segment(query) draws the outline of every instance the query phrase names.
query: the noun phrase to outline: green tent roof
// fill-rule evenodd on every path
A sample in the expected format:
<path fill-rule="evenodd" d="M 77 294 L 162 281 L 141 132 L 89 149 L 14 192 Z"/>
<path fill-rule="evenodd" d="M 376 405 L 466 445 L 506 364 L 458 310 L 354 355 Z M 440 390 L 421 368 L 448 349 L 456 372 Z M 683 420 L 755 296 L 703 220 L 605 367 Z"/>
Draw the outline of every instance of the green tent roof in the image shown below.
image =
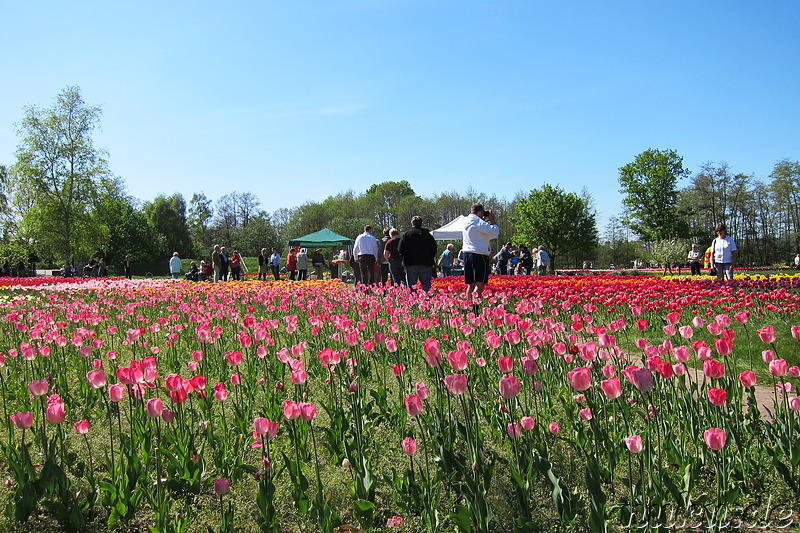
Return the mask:
<path fill-rule="evenodd" d="M 323 227 L 323 229 L 305 236 L 295 239 L 289 241 L 289 246 L 320 247 L 329 247 L 354 244 L 353 240 L 336 233 L 329 229 Z"/>

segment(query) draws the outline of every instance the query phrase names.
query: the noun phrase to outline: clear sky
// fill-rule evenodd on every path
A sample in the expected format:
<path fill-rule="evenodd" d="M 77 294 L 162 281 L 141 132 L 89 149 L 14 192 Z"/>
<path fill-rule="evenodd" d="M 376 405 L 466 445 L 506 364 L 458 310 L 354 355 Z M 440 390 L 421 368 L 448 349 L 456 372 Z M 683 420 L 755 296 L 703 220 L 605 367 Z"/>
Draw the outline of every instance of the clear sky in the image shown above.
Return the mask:
<path fill-rule="evenodd" d="M 359 193 L 384 180 L 407 180 L 421 196 L 469 188 L 507 198 L 549 182 L 578 193 L 585 187 L 595 200 L 601 223 L 621 210 L 617 170 L 647 148 L 675 149 L 694 173 L 702 163 L 727 161 L 732 170 L 765 179 L 779 158 L 800 159 L 800 1 L 648 1 L 376 0 L 99 2 L 25 1 L 0 0 L 0 163 L 12 165 L 19 140 L 14 130 L 28 104 L 47 107 L 67 85 L 78 85 L 87 104 L 103 106 L 102 127 L 95 144 L 108 150 L 111 171 L 125 180 L 130 194 L 145 201 L 159 194 L 204 192 L 211 200 L 235 190 L 257 194 L 267 212 L 318 200 L 349 188 Z"/>

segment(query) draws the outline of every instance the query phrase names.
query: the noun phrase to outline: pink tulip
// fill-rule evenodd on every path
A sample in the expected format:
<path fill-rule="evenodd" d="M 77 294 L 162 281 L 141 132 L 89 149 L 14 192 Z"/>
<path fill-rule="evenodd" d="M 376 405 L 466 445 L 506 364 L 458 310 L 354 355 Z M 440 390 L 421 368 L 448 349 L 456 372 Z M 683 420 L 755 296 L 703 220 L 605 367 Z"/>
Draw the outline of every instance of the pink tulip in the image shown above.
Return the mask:
<path fill-rule="evenodd" d="M 467 354 L 465 350 L 453 350 L 447 354 L 447 359 L 454 371 L 458 372 L 462 371 L 468 367 L 468 358 Z"/>
<path fill-rule="evenodd" d="M 775 352 L 771 349 L 767 349 L 762 351 L 762 360 L 767 364 L 771 363 L 775 358 Z"/>
<path fill-rule="evenodd" d="M 444 383 L 449 392 L 454 395 L 460 395 L 466 392 L 467 386 L 467 376 L 462 374 L 454 374 L 448 376 L 444 378 Z"/>
<path fill-rule="evenodd" d="M 499 370 L 505 373 L 513 371 L 513 358 L 510 356 L 506 356 L 504 357 L 499 357 L 497 361 Z"/>
<path fill-rule="evenodd" d="M 97 369 L 90 371 L 86 374 L 86 378 L 91 388 L 96 389 L 102 388 L 106 385 L 107 379 L 106 375 L 102 369 Z"/>
<path fill-rule="evenodd" d="M 174 411 L 164 408 L 166 409 L 163 409 L 161 417 L 166 423 L 170 423 L 174 421 L 175 417 L 175 415 Z"/>
<path fill-rule="evenodd" d="M 699 316 L 695 316 L 692 320 L 692 324 L 695 328 L 699 329 L 703 327 L 704 323 L 703 319 Z"/>
<path fill-rule="evenodd" d="M 624 438 L 624 442 L 629 452 L 634 453 L 640 453 L 643 449 L 643 441 L 640 435 L 631 435 Z"/>
<path fill-rule="evenodd" d="M 681 362 L 685 362 L 689 360 L 690 356 L 689 350 L 687 346 L 679 346 L 674 348 L 673 348 L 672 352 L 675 357 L 676 361 Z"/>
<path fill-rule="evenodd" d="M 726 314 L 720 314 L 716 315 L 715 320 L 721 327 L 726 328 L 730 327 L 731 323 L 730 317 Z"/>
<path fill-rule="evenodd" d="M 670 336 L 674 336 L 676 333 L 676 326 L 672 324 L 665 325 L 662 329 L 665 335 Z"/>
<path fill-rule="evenodd" d="M 521 434 L 521 428 L 520 424 L 516 423 L 508 423 L 506 428 L 508 436 L 513 439 L 518 438 Z"/>
<path fill-rule="evenodd" d="M 535 424 L 535 420 L 531 417 L 527 416 L 525 416 L 521 418 L 521 425 L 524 430 L 529 431 L 533 429 Z"/>
<path fill-rule="evenodd" d="M 82 435 L 87 434 L 90 428 L 90 422 L 87 420 L 83 420 L 81 421 L 75 422 L 74 426 L 77 434 Z"/>
<path fill-rule="evenodd" d="M 499 382 L 499 387 L 502 398 L 510 399 L 516 397 L 519 393 L 521 389 L 521 385 L 518 379 L 512 374 L 509 373 L 502 376 Z"/>
<path fill-rule="evenodd" d="M 748 371 L 744 371 L 740 374 L 739 379 L 743 386 L 747 388 L 755 386 L 757 381 L 755 373 L 749 370 Z"/>
<path fill-rule="evenodd" d="M 714 339 L 715 347 L 717 351 L 720 356 L 725 356 L 730 355 L 733 351 L 733 344 L 730 338 L 723 337 Z"/>
<path fill-rule="evenodd" d="M 214 386 L 214 394 L 215 398 L 219 401 L 224 401 L 229 397 L 229 392 L 226 388 L 225 384 L 221 382 L 217 382 Z"/>
<path fill-rule="evenodd" d="M 734 318 L 738 323 L 743 325 L 747 323 L 748 322 L 750 313 L 747 311 L 742 310 L 734 314 Z"/>
<path fill-rule="evenodd" d="M 122 400 L 126 395 L 127 390 L 125 385 L 117 383 L 109 386 L 109 396 L 110 400 L 114 402 L 118 402 Z"/>
<path fill-rule="evenodd" d="M 707 330 L 708 330 L 710 334 L 715 336 L 720 335 L 722 331 L 722 327 L 717 323 L 716 322 L 712 322 L 707 325 Z"/>
<path fill-rule="evenodd" d="M 776 335 L 774 327 L 771 325 L 769 325 L 764 327 L 757 330 L 758 335 L 762 342 L 769 344 L 774 343 L 776 339 Z"/>
<path fill-rule="evenodd" d="M 584 408 L 579 411 L 579 417 L 585 421 L 589 421 L 593 418 L 593 414 L 591 409 L 589 408 Z"/>
<path fill-rule="evenodd" d="M 557 422 L 553 422 L 548 425 L 548 429 L 551 434 L 555 435 L 559 433 L 560 431 L 560 427 L 558 423 Z"/>
<path fill-rule="evenodd" d="M 724 365 L 715 360 L 708 360 L 704 361 L 703 368 L 704 373 L 707 377 L 714 378 L 722 378 L 725 373 Z"/>
<path fill-rule="evenodd" d="M 723 429 L 713 428 L 709 428 L 704 432 L 703 437 L 707 446 L 713 450 L 717 451 L 721 449 L 725 446 L 727 437 L 726 433 Z"/>
<path fill-rule="evenodd" d="M 796 339 L 800 341 L 800 326 L 791 326 L 790 330 L 791 332 L 791 336 Z"/>
<path fill-rule="evenodd" d="M 688 326 L 681 326 L 678 331 L 679 331 L 680 336 L 685 339 L 691 339 L 693 336 L 694 332 L 692 328 L 693 327 L 686 325 Z"/>
<path fill-rule="evenodd" d="M 775 359 L 769 363 L 769 370 L 772 375 L 778 377 L 785 376 L 788 372 L 788 363 L 783 359 Z"/>
<path fill-rule="evenodd" d="M 659 365 L 657 369 L 662 378 L 668 379 L 673 377 L 675 374 L 674 368 L 673 368 L 672 364 L 667 361 L 662 361 Z"/>
<path fill-rule="evenodd" d="M 601 381 L 600 386 L 606 396 L 610 399 L 615 399 L 621 396 L 622 393 L 620 380 L 616 377 L 612 377 L 608 379 Z"/>
<path fill-rule="evenodd" d="M 788 401 L 789 408 L 792 410 L 800 410 L 800 397 L 796 396 L 791 398 Z"/>
<path fill-rule="evenodd" d="M 152 418 L 160 418 L 163 411 L 163 401 L 159 398 L 153 398 L 146 401 L 146 408 L 148 416 Z"/>
<path fill-rule="evenodd" d="M 555 343 L 552 347 L 553 352 L 557 355 L 563 355 L 567 353 L 567 348 L 565 343 L 564 342 Z"/>
<path fill-rule="evenodd" d="M 286 419 L 290 420 L 294 420 L 300 417 L 300 409 L 297 403 L 293 401 L 289 400 L 285 400 L 282 404 L 283 408 L 283 412 Z"/>
<path fill-rule="evenodd" d="M 31 393 L 35 396 L 42 396 L 48 393 L 49 389 L 49 385 L 46 379 L 40 380 L 33 380 L 28 383 L 28 388 Z"/>
<path fill-rule="evenodd" d="M 591 371 L 590 367 L 585 366 L 583 367 L 578 367 L 568 372 L 567 377 L 571 387 L 578 391 L 584 391 L 591 387 Z"/>
<path fill-rule="evenodd" d="M 630 365 L 620 372 L 628 379 L 628 381 L 641 392 L 647 392 L 654 386 L 654 382 L 652 374 L 649 370 L 634 365 Z"/>
<path fill-rule="evenodd" d="M 64 403 L 61 400 L 59 395 L 55 394 L 49 396 L 47 401 L 46 418 L 50 424 L 60 424 L 64 422 L 66 416 Z"/>
<path fill-rule="evenodd" d="M 213 483 L 213 489 L 215 494 L 220 496 L 228 493 L 230 489 L 230 481 L 226 478 L 216 478 Z"/>
<path fill-rule="evenodd" d="M 725 405 L 727 401 L 727 393 L 724 389 L 718 388 L 710 388 L 708 391 L 708 396 L 709 400 L 713 405 L 720 406 Z"/>
<path fill-rule="evenodd" d="M 614 377 L 616 373 L 616 369 L 614 365 L 612 364 L 606 364 L 608 365 L 603 366 L 601 370 L 604 377 L 609 378 L 610 378 Z"/>
<path fill-rule="evenodd" d="M 426 355 L 425 358 L 428 364 L 433 367 L 438 367 L 441 363 L 442 358 L 441 355 L 441 349 L 438 341 L 430 336 L 423 344 L 423 348 Z"/>
<path fill-rule="evenodd" d="M 168 375 L 165 379 L 165 387 L 170 391 L 176 391 L 181 389 L 183 385 L 183 379 L 180 374 L 173 374 Z"/>
<path fill-rule="evenodd" d="M 528 356 L 525 356 L 520 360 L 523 371 L 526 375 L 530 376 L 535 375 L 538 371 L 538 364 L 536 360 Z"/>
<path fill-rule="evenodd" d="M 422 401 L 426 399 L 430 396 L 429 390 L 423 381 L 420 381 L 415 384 L 415 391 Z"/>
<path fill-rule="evenodd" d="M 636 321 L 636 323 L 637 329 L 640 331 L 644 331 L 648 329 L 648 321 L 643 319 L 640 319 Z"/>
<path fill-rule="evenodd" d="M 423 406 L 421 397 L 417 394 L 408 395 L 405 399 L 405 407 L 407 412 L 409 416 L 416 416 L 423 412 Z"/>
<path fill-rule="evenodd" d="M 34 417 L 32 412 L 19 412 L 9 416 L 10 420 L 20 429 L 25 429 L 30 428 L 33 424 Z"/>
<path fill-rule="evenodd" d="M 673 371 L 676 375 L 681 376 L 685 374 L 686 372 L 686 367 L 683 363 L 679 363 L 674 365 L 673 366 Z"/>
<path fill-rule="evenodd" d="M 798 378 L 796 377 L 800 377 L 800 366 L 794 365 L 789 368 L 789 374 L 793 377 Z"/>
<path fill-rule="evenodd" d="M 418 448 L 415 440 L 410 437 L 405 437 L 401 442 L 401 447 L 403 452 L 407 455 L 412 456 L 416 454 Z"/>
<path fill-rule="evenodd" d="M 302 402 L 298 404 L 300 411 L 301 418 L 306 421 L 309 421 L 315 419 L 317 414 L 317 410 L 315 404 L 312 402 Z"/>

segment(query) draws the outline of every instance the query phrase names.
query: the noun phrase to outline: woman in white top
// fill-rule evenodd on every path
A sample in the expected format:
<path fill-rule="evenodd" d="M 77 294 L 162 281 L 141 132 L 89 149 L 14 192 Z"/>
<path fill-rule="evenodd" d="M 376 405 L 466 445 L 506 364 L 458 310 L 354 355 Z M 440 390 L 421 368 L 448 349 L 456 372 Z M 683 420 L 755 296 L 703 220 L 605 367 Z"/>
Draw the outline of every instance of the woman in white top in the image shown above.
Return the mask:
<path fill-rule="evenodd" d="M 710 259 L 710 266 L 712 269 L 716 268 L 716 276 L 718 280 L 722 280 L 724 275 L 725 280 L 731 280 L 733 276 L 733 271 L 738 253 L 738 249 L 733 238 L 727 235 L 725 224 L 717 224 L 716 229 L 717 236 L 712 243 L 712 251 Z"/>

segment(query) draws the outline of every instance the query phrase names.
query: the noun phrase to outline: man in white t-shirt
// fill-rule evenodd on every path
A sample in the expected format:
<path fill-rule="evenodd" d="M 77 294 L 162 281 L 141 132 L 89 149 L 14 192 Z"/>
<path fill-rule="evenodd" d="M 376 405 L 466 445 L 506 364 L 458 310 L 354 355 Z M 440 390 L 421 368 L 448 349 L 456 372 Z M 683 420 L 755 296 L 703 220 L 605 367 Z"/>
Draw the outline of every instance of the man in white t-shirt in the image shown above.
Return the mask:
<path fill-rule="evenodd" d="M 738 253 L 738 249 L 733 238 L 727 235 L 725 224 L 718 224 L 715 230 L 718 236 L 712 242 L 712 251 L 710 259 L 710 266 L 712 269 L 716 268 L 716 273 L 717 280 L 722 280 L 724 275 L 725 280 L 731 280 L 733 276 L 733 271 Z"/>
<path fill-rule="evenodd" d="M 496 224 L 494 212 L 484 210 L 483 204 L 475 203 L 472 207 L 462 232 L 463 238 L 463 247 L 461 251 L 464 257 L 464 273 L 467 286 L 465 296 L 467 300 L 471 300 L 474 293 L 479 299 L 482 298 L 483 289 L 488 280 L 490 268 L 490 240 L 499 236 L 499 228 Z M 477 304 L 474 304 L 474 308 L 477 313 Z"/>

